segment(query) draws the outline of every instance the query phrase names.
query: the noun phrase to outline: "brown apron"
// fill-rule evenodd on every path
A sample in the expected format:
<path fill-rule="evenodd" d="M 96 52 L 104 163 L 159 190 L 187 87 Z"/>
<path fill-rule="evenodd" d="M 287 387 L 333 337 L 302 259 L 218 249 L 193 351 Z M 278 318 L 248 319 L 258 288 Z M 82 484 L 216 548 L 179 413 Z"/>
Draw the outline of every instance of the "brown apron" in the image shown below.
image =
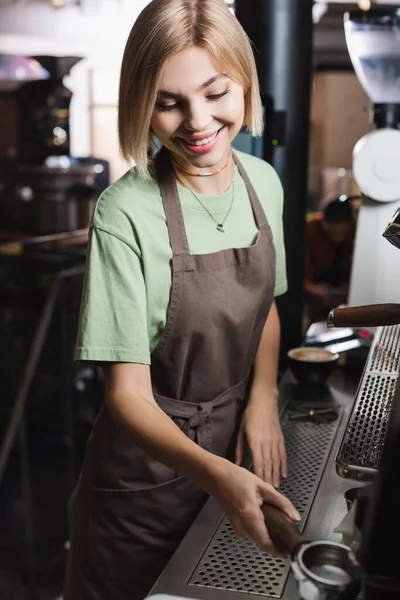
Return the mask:
<path fill-rule="evenodd" d="M 233 457 L 240 411 L 243 407 L 251 369 L 273 298 L 275 275 L 275 255 L 270 227 L 257 196 L 239 160 L 235 157 L 236 164 L 246 184 L 259 232 L 255 244 L 248 248 L 230 249 L 203 255 L 190 255 L 174 172 L 167 152 L 162 150 L 156 160 L 157 177 L 162 195 L 172 250 L 172 289 L 167 322 L 161 341 L 152 354 L 151 377 L 155 400 L 188 437 L 210 452 L 229 458 Z M 69 506 L 71 545 L 68 562 L 64 600 L 143 600 L 208 498 L 206 493 L 162 463 L 157 462 L 136 446 L 130 437 L 116 428 L 104 406 L 97 419 L 89 442 L 81 476 Z"/>

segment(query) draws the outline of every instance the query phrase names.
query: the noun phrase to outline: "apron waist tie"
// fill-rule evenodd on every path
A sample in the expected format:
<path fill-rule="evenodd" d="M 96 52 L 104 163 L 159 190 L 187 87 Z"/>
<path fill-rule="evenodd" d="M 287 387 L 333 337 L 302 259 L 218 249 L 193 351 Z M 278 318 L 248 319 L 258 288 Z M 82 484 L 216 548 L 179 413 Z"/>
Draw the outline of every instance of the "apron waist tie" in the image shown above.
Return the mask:
<path fill-rule="evenodd" d="M 169 415 L 173 417 L 191 419 L 199 412 L 204 412 L 209 418 L 214 409 L 227 405 L 243 396 L 248 382 L 248 375 L 238 383 L 224 391 L 218 396 L 210 401 L 198 402 L 190 402 L 159 395 L 154 393 L 154 398 L 161 409 Z"/>
<path fill-rule="evenodd" d="M 216 398 L 207 402 L 192 403 L 158 395 L 154 395 L 156 401 L 160 408 L 169 416 L 173 418 L 182 418 L 188 420 L 187 429 L 196 430 L 198 444 L 202 447 L 207 449 L 211 447 L 212 439 L 212 431 L 211 416 L 214 409 L 220 408 L 238 400 L 244 395 L 248 380 L 247 376 L 238 383 L 225 391 Z"/>

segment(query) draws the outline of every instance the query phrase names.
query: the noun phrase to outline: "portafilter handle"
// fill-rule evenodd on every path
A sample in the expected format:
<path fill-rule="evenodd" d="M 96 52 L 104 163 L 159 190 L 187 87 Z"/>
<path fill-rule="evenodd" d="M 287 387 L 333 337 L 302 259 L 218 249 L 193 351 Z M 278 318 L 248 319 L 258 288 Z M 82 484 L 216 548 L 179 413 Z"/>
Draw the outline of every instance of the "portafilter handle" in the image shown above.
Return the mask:
<path fill-rule="evenodd" d="M 367 327 L 384 326 L 400 324 L 400 304 L 378 304 L 374 305 L 369 305 L 352 307 L 336 308 L 330 311 L 327 321 L 327 328 L 342 327 Z"/>
<path fill-rule="evenodd" d="M 285 555 L 292 555 L 301 544 L 309 542 L 300 533 L 295 523 L 286 516 L 286 514 L 279 509 L 269 504 L 265 504 L 261 506 L 264 516 L 266 525 L 271 539 L 276 548 Z"/>

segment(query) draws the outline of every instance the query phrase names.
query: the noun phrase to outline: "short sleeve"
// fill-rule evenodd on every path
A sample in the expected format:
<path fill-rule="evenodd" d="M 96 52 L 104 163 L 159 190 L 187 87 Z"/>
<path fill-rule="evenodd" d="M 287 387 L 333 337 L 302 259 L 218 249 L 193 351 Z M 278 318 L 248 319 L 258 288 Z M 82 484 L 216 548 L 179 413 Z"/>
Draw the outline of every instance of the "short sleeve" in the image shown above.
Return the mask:
<path fill-rule="evenodd" d="M 150 364 L 150 355 L 147 322 L 147 312 L 146 291 L 140 259 L 134 249 L 116 236 L 93 226 L 90 231 L 86 268 L 82 296 L 77 341 L 75 351 L 75 360 L 95 362 L 99 361 L 122 362 L 131 362 Z"/>

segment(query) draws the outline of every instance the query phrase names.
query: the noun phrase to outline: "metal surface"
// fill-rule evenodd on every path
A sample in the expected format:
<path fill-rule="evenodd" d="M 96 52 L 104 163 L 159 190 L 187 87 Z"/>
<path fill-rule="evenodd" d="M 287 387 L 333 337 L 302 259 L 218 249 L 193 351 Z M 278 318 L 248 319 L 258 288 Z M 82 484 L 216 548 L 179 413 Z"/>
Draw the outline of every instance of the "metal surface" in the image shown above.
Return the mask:
<path fill-rule="evenodd" d="M 288 561 L 278 561 L 262 553 L 250 542 L 233 537 L 229 526 L 217 501 L 212 497 L 202 511 L 154 587 L 152 593 L 164 593 L 204 600 L 264 600 L 269 597 L 279 597 L 283 600 L 299 600 L 297 584 L 292 574 L 288 573 Z M 344 418 L 333 423 L 333 432 L 328 426 L 296 422 L 293 428 L 284 418 L 282 423 L 290 425 L 291 432 L 285 431 L 290 468 L 288 481 L 281 490 L 292 498 L 303 517 L 301 528 L 307 538 L 341 541 L 341 536 L 333 531 L 346 514 L 346 504 L 344 494 L 349 484 L 335 474 L 334 457 L 350 411 L 361 373 L 347 374 L 339 369 L 330 379 L 329 394 L 336 407 L 341 409 Z M 280 399 L 282 408 L 299 397 L 299 387 L 295 385 L 290 375 L 286 374 L 280 386 Z M 204 581 L 220 584 L 225 582 L 225 586 L 203 585 Z M 226 545 L 213 550 L 214 540 Z M 315 394 L 310 393 L 310 400 L 316 400 Z M 213 560 L 213 564 L 206 560 L 206 556 Z M 324 435 L 329 438 L 325 444 Z"/>
<path fill-rule="evenodd" d="M 350 583 L 354 576 L 354 564 L 351 559 L 351 552 L 348 546 L 335 542 L 318 541 L 308 544 L 304 544 L 300 549 L 297 556 L 297 562 L 302 572 L 307 578 L 317 584 L 331 588 L 339 588 Z"/>
<path fill-rule="evenodd" d="M 260 551 L 255 544 L 235 536 L 228 520 L 224 518 L 189 581 L 189 586 L 197 586 L 227 590 L 232 589 L 260 595 L 265 597 L 280 598 L 282 594 L 290 568 L 290 561 L 276 558 Z M 301 530 L 303 529 L 329 452 L 340 420 L 330 423 L 326 423 L 316 426 L 312 423 L 295 421 L 291 421 L 285 416 L 282 423 L 288 457 L 289 477 L 281 487 L 281 492 L 290 498 L 302 516 Z"/>
<path fill-rule="evenodd" d="M 391 407 L 399 372 L 400 358 L 400 325 L 378 328 L 356 396 L 355 403 L 344 434 L 336 459 L 338 474 L 343 477 L 365 481 L 372 481 L 379 467 Z"/>
<path fill-rule="evenodd" d="M 382 327 L 377 330 L 371 349 L 366 366 L 365 371 L 371 373 L 384 373 L 397 377 L 400 365 L 400 324 L 394 326 Z"/>
<path fill-rule="evenodd" d="M 365 600 L 398 600 L 400 596 L 400 585 L 399 552 L 396 542 L 400 537 L 400 521 L 397 517 L 400 495 L 400 382 L 398 378 L 387 430 L 385 442 L 378 474 L 371 489 L 372 497 L 369 503 L 363 520 L 362 533 L 362 547 L 360 555 L 360 560 L 365 576 Z M 388 538 L 394 542 L 394 548 L 388 547 Z"/>

